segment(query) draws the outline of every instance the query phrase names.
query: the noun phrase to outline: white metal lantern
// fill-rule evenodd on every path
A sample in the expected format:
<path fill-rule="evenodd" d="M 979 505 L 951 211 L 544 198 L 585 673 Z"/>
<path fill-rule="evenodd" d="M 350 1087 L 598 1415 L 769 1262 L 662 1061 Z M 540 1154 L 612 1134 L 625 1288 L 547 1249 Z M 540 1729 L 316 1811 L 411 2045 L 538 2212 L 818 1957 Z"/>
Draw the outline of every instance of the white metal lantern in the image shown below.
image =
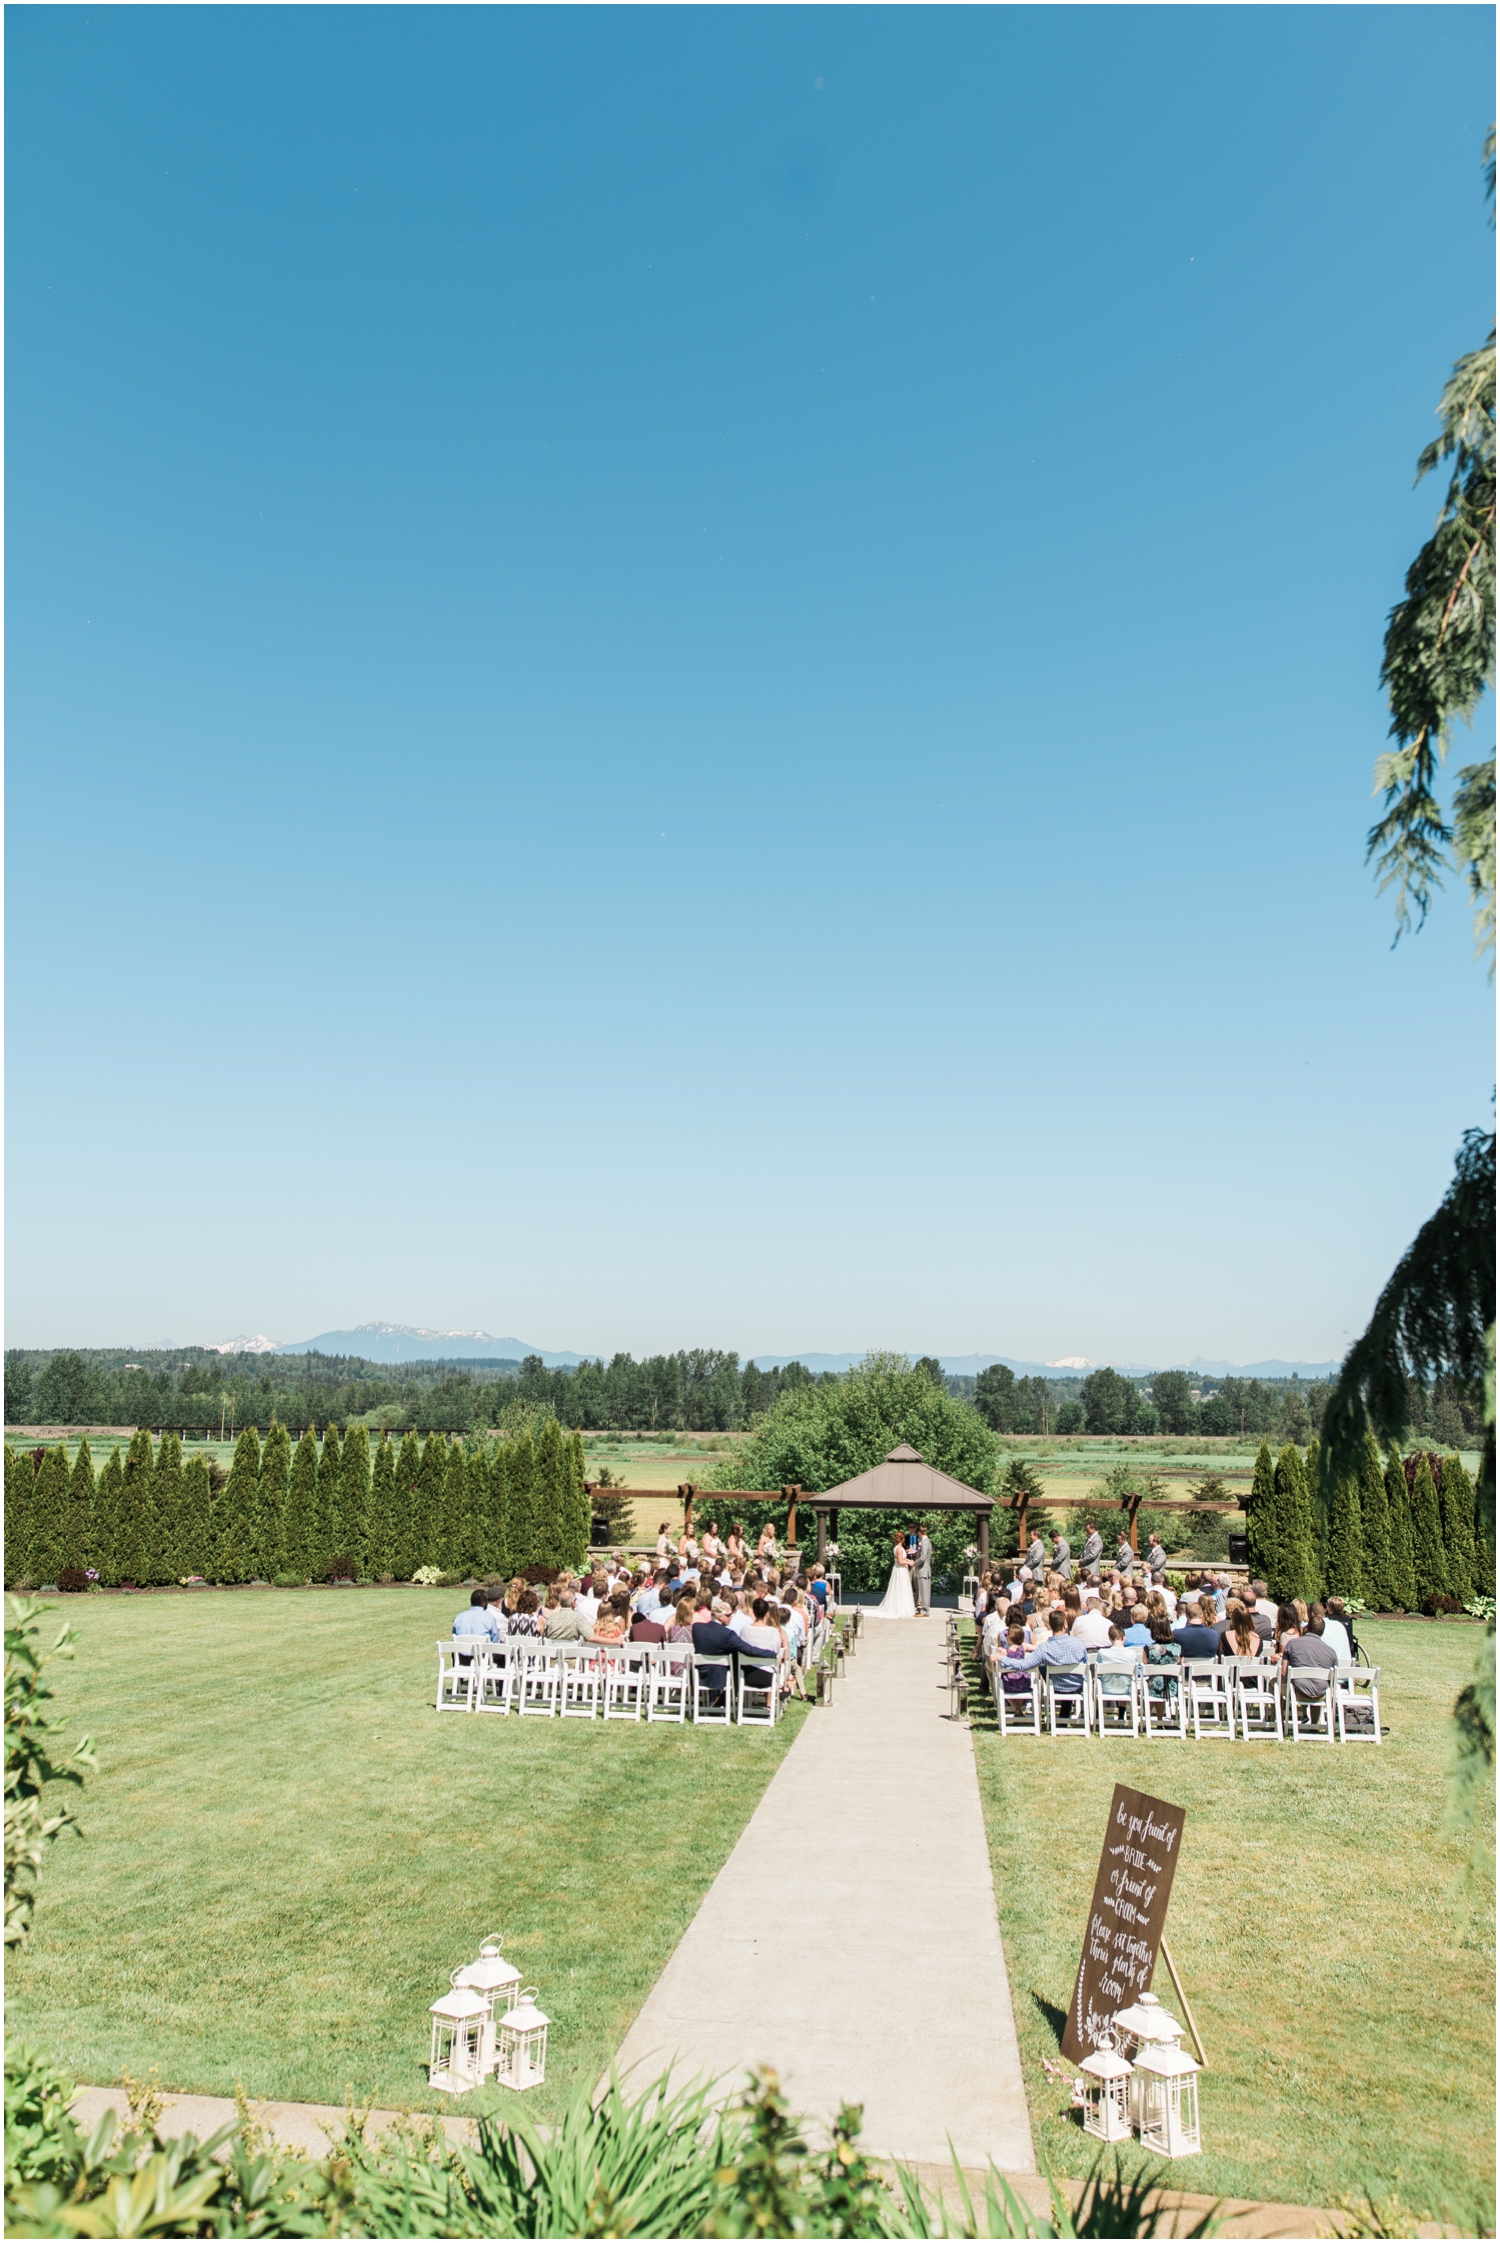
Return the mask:
<path fill-rule="evenodd" d="M 477 1960 L 454 1971 L 450 1980 L 453 1987 L 477 1993 L 486 2000 L 487 2010 L 481 2055 L 485 2075 L 494 2071 L 498 2060 L 495 2018 L 514 2007 L 520 1989 L 521 1975 L 518 1969 L 506 1961 L 500 1951 L 499 1935 L 489 1935 L 482 1944 Z"/>
<path fill-rule="evenodd" d="M 485 1997 L 467 1989 L 454 1989 L 431 2005 L 432 2037 L 429 2085 L 442 2092 L 463 2094 L 480 2084 L 485 2076 L 484 2057 L 485 2032 L 489 2013 Z"/>
<path fill-rule="evenodd" d="M 498 2054 L 498 2084 L 524 2091 L 544 2081 L 548 2019 L 535 2005 L 536 1987 L 523 1989 L 514 2007 L 499 2016 L 496 2023 Z"/>
<path fill-rule="evenodd" d="M 1135 2003 L 1114 2014 L 1111 2030 L 1121 2057 L 1137 2062 L 1141 2052 L 1148 2047 L 1169 2046 L 1180 2049 L 1183 2030 L 1153 1993 L 1140 1994 Z M 1140 2121 L 1141 2082 L 1137 2074 L 1130 2084 L 1130 2117 L 1137 2126 Z"/>
<path fill-rule="evenodd" d="M 1139 2125 L 1141 2145 L 1172 2159 L 1201 2152 L 1196 2076 L 1200 2068 L 1195 2059 L 1178 2047 L 1158 2043 L 1144 2048 L 1134 2068 L 1140 2102 Z"/>
<path fill-rule="evenodd" d="M 1083 2076 L 1083 2125 L 1086 2132 L 1106 2142 L 1128 2140 L 1132 2131 L 1129 2090 L 1133 2075 L 1132 2064 L 1117 2053 L 1110 2036 L 1106 2034 L 1097 2049 L 1081 2061 L 1080 2069 Z"/>

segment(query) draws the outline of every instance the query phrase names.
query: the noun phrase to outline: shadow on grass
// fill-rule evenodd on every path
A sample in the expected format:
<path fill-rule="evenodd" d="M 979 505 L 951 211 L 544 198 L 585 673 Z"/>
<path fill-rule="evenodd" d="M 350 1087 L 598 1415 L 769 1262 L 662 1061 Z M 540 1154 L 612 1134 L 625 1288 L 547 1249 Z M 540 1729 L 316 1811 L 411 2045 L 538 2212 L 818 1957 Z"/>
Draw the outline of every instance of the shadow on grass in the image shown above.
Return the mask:
<path fill-rule="evenodd" d="M 1031 1997 L 1036 2008 L 1046 2022 L 1060 2048 L 1067 2021 L 1067 2013 L 1064 2008 L 1048 2000 L 1034 1990 Z"/>

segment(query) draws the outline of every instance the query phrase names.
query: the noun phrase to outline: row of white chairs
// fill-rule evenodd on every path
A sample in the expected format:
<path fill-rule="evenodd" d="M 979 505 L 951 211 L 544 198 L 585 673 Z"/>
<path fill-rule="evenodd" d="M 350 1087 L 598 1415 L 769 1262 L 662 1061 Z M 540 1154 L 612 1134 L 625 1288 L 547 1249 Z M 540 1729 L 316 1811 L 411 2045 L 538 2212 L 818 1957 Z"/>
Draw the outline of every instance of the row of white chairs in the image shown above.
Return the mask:
<path fill-rule="evenodd" d="M 1112 1735 L 1206 1739 L 1381 1743 L 1380 1668 L 1345 1664 L 1327 1672 L 1327 1687 L 1320 1696 L 1302 1696 L 1289 1673 L 1284 1687 L 1277 1667 L 1252 1658 L 1187 1660 L 1160 1667 L 1101 1668 L 1091 1661 L 1072 1667 L 1035 1668 L 1025 1673 L 1026 1690 L 1005 1689 L 1006 1669 L 997 1665 L 992 1686 L 1000 1735 L 1101 1737 Z"/>
<path fill-rule="evenodd" d="M 471 1637 L 439 1639 L 436 1710 L 552 1718 L 731 1726 L 772 1726 L 779 1719 L 792 1679 L 785 1654 L 712 1655 L 699 1659 L 689 1646 L 630 1643 L 599 1645 L 517 1637 L 494 1643 Z"/>

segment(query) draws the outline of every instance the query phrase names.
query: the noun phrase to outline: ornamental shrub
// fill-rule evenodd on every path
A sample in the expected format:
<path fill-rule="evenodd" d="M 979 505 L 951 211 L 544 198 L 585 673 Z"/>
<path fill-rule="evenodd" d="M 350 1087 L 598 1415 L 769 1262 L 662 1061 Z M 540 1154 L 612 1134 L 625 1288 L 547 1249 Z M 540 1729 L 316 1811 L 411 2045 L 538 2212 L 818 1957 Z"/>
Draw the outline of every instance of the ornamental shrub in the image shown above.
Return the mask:
<path fill-rule="evenodd" d="M 1359 1481 L 1359 1497 L 1365 1585 L 1361 1594 L 1375 1611 L 1392 1611 L 1399 1608 L 1391 1554 L 1389 1505 L 1378 1446 L 1368 1430 L 1363 1443 Z"/>
<path fill-rule="evenodd" d="M 357 1422 L 347 1430 L 340 1467 L 336 1543 L 338 1552 L 349 1556 L 363 1570 L 367 1556 L 371 1484 L 368 1430 Z"/>
<path fill-rule="evenodd" d="M 300 1581 L 321 1578 L 328 1554 L 320 1544 L 318 1492 L 318 1451 L 315 1433 L 309 1426 L 301 1436 L 291 1463 L 283 1533 L 283 1569 Z"/>
<path fill-rule="evenodd" d="M 239 1433 L 227 1482 L 216 1506 L 215 1529 L 214 1578 L 220 1582 L 241 1583 L 253 1577 L 259 1506 L 260 1442 L 255 1428 L 249 1426 Z"/>
<path fill-rule="evenodd" d="M 212 1485 L 208 1459 L 201 1453 L 190 1458 L 183 1475 L 177 1560 L 180 1569 L 178 1579 L 211 1578 L 214 1540 Z"/>
<path fill-rule="evenodd" d="M 1331 1502 L 1327 1554 L 1324 1576 L 1327 1593 L 1347 1598 L 1364 1596 L 1366 1576 L 1359 1483 L 1353 1476 L 1345 1475 L 1336 1485 Z"/>
<path fill-rule="evenodd" d="M 1476 1582 L 1475 1487 L 1456 1453 L 1443 1458 L 1438 1489 L 1442 1536 L 1448 1563 L 1449 1592 L 1462 1603 L 1474 1595 L 1476 1588 L 1488 1588 L 1488 1584 Z"/>
<path fill-rule="evenodd" d="M 182 1563 L 184 1475 L 180 1434 L 164 1434 L 156 1462 L 152 1491 L 153 1524 L 150 1577 L 154 1583 L 163 1585 L 177 1582 L 188 1569 Z"/>
<path fill-rule="evenodd" d="M 151 1432 L 140 1426 L 132 1438 L 125 1459 L 115 1556 L 118 1581 L 143 1586 L 153 1580 L 155 1535 L 153 1493 L 155 1458 Z"/>
<path fill-rule="evenodd" d="M 31 1576 L 27 1572 L 36 1468 L 31 1452 L 5 1447 L 5 1580 L 7 1587 Z"/>
<path fill-rule="evenodd" d="M 274 1418 L 267 1436 L 261 1463 L 253 1554 L 253 1576 L 270 1583 L 284 1569 L 287 1514 L 290 1495 L 291 1444 L 287 1428 Z"/>
<path fill-rule="evenodd" d="M 313 1580 L 325 1579 L 328 1566 L 337 1551 L 339 1520 L 339 1489 L 341 1450 L 337 1425 L 329 1424 L 325 1429 L 317 1480 L 317 1531 L 313 1546 L 315 1563 L 310 1570 Z"/>
<path fill-rule="evenodd" d="M 68 1511 L 69 1475 L 66 1448 L 60 1445 L 47 1449 L 36 1474 L 33 1494 L 30 1541 L 26 1563 L 27 1576 L 39 1587 L 55 1583 L 70 1554 L 65 1545 Z"/>
<path fill-rule="evenodd" d="M 523 1431 L 506 1444 L 506 1517 L 507 1541 L 501 1564 L 502 1571 L 510 1575 L 521 1573 L 528 1566 L 538 1561 L 540 1534 L 535 1482 L 535 1451 L 530 1431 Z"/>
<path fill-rule="evenodd" d="M 423 1565 L 445 1568 L 442 1553 L 445 1520 L 447 1437 L 441 1430 L 429 1433 L 423 1448 L 417 1483 L 417 1499 L 414 1544 Z"/>
<path fill-rule="evenodd" d="M 485 1446 L 477 1442 L 463 1462 L 464 1483 L 463 1506 L 462 1564 L 466 1575 L 482 1578 L 488 1563 L 490 1476 L 489 1462 Z"/>
<path fill-rule="evenodd" d="M 461 1440 L 455 1439 L 450 1444 L 445 1466 L 443 1492 L 442 1562 L 447 1570 L 462 1580 L 467 1569 L 466 1478 L 464 1449 Z"/>
<path fill-rule="evenodd" d="M 415 1432 L 408 1430 L 404 1435 L 395 1461 L 392 1503 L 392 1571 L 397 1579 L 410 1578 L 420 1562 L 418 1547 L 419 1506 L 420 1448 Z"/>
<path fill-rule="evenodd" d="M 367 1542 L 369 1571 L 378 1579 L 382 1574 L 396 1575 L 401 1551 L 395 1500 L 395 1453 L 387 1430 L 382 1429 L 373 1461 Z"/>
<path fill-rule="evenodd" d="M 118 1555 L 124 1485 L 124 1470 L 120 1447 L 116 1443 L 99 1477 L 95 1492 L 94 1562 L 99 1571 L 102 1585 L 118 1586 L 121 1576 L 118 1565 Z"/>

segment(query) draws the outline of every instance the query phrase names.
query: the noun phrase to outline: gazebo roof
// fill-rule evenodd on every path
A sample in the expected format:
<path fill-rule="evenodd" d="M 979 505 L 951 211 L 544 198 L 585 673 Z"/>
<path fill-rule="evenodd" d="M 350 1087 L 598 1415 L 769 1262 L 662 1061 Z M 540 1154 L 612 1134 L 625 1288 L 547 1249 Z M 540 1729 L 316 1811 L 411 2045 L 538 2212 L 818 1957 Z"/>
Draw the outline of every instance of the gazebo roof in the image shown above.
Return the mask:
<path fill-rule="evenodd" d="M 994 1500 L 924 1462 L 916 1450 L 904 1443 L 891 1451 L 880 1465 L 837 1486 L 803 1498 L 820 1508 L 871 1508 L 906 1511 L 914 1517 L 928 1511 L 953 1510 L 990 1513 Z"/>

